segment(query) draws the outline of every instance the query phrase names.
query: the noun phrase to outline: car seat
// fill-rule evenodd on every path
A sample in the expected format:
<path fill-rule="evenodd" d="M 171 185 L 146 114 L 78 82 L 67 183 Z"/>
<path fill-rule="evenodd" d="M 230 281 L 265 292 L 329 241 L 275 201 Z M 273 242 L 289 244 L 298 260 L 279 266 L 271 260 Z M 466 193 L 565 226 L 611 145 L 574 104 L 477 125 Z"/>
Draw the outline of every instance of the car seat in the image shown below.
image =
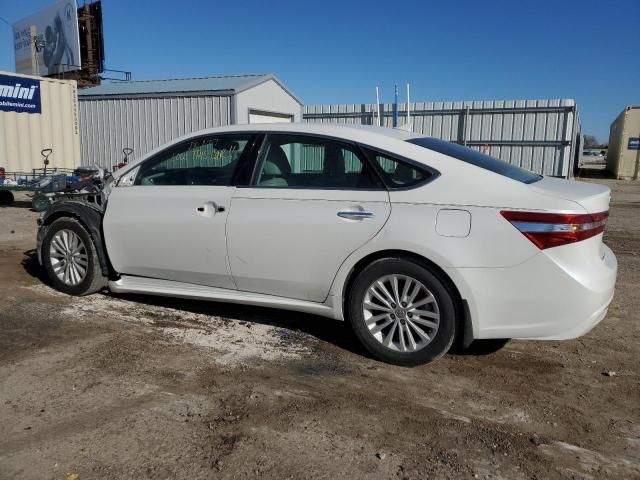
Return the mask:
<path fill-rule="evenodd" d="M 278 145 L 271 144 L 269 148 L 260 177 L 259 184 L 261 186 L 288 186 L 289 184 L 286 177 L 291 174 L 291 167 L 287 157 L 282 148 Z"/>

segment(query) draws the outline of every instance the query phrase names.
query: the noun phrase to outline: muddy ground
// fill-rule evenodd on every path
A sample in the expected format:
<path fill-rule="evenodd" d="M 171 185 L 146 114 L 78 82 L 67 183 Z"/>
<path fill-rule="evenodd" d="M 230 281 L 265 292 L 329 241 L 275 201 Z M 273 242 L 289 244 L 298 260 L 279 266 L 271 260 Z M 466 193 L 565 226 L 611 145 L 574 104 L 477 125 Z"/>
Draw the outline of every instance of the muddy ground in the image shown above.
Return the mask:
<path fill-rule="evenodd" d="M 566 479 L 640 478 L 640 184 L 608 181 L 614 192 L 606 241 L 619 257 L 619 275 L 616 296 L 606 319 L 587 336 L 567 343 L 513 341 L 496 353 L 485 355 L 448 355 L 433 365 L 410 369 L 385 365 L 367 357 L 341 323 L 297 313 L 222 304 L 132 296 L 97 295 L 77 299 L 57 293 L 45 284 L 34 256 L 36 216 L 23 195 L 15 206 L 0 208 L 0 479 L 64 479 L 75 473 L 82 479 L 170 478 L 183 479 L 220 478 L 443 478 Z"/>

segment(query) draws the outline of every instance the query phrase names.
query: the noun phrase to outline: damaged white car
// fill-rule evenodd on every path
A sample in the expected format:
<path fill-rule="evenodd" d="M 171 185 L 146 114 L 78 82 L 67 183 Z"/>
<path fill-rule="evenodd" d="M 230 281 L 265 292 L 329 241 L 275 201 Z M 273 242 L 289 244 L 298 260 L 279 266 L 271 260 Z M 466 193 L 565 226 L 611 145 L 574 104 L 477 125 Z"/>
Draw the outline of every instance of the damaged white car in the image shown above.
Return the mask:
<path fill-rule="evenodd" d="M 463 346 L 480 339 L 570 339 L 586 333 L 603 319 L 613 295 L 617 266 L 615 255 L 602 242 L 611 193 L 607 187 L 540 176 L 461 146 L 395 129 L 285 123 L 226 127 L 197 132 L 154 151 L 117 172 L 101 194 L 53 203 L 39 220 L 38 255 L 56 289 L 72 295 L 87 295 L 102 289 L 247 304 L 295 310 L 348 321 L 365 348 L 377 359 L 401 365 L 422 364 L 445 354 L 456 341 Z"/>

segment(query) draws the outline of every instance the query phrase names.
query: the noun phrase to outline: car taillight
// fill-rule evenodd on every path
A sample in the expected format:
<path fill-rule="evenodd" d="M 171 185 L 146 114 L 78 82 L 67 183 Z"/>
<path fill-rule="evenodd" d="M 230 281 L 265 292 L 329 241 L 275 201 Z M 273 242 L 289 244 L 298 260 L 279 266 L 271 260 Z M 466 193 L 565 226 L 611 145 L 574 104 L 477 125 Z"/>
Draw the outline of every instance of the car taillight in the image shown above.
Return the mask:
<path fill-rule="evenodd" d="M 603 233 L 609 213 L 605 212 L 590 214 L 562 214 L 515 211 L 500 211 L 501 215 L 507 220 L 540 249 L 544 249 L 577 242 L 594 236 Z"/>

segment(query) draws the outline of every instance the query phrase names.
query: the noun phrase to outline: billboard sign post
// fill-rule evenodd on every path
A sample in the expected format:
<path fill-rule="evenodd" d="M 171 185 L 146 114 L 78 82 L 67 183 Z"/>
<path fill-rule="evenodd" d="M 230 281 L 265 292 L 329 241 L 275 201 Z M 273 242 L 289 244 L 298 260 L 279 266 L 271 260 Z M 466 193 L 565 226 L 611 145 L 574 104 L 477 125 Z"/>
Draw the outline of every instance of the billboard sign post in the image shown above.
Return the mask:
<path fill-rule="evenodd" d="M 60 0 L 53 5 L 17 22 L 13 26 L 16 73 L 45 76 L 81 69 L 80 41 L 76 0 Z M 43 47 L 37 49 L 38 44 Z"/>

